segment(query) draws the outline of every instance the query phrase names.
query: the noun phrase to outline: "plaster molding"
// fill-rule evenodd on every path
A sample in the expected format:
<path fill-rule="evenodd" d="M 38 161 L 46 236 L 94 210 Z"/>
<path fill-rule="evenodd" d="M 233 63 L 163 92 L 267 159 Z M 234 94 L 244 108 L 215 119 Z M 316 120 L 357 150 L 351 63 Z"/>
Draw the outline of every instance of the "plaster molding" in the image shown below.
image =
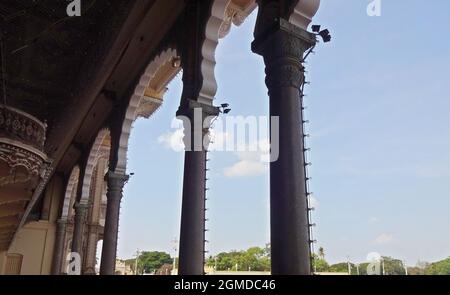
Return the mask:
<path fill-rule="evenodd" d="M 74 188 L 75 190 L 77 186 L 80 173 L 80 169 L 79 166 L 75 166 L 72 170 L 70 177 L 67 184 L 64 199 L 61 215 L 61 220 L 63 220 L 67 221 L 68 219 L 71 201 L 73 194 Z"/>
<path fill-rule="evenodd" d="M 257 6 L 254 0 L 244 11 L 229 0 L 215 0 L 212 6 L 210 18 L 208 19 L 205 31 L 205 39 L 203 43 L 201 51 L 202 55 L 201 70 L 203 81 L 198 98 L 198 102 L 205 104 L 212 105 L 212 102 L 217 91 L 217 83 L 215 77 L 215 71 L 216 61 L 215 56 L 217 47 L 220 39 L 225 37 L 230 31 L 232 24 L 239 25 L 243 23 L 247 17 Z"/>
<path fill-rule="evenodd" d="M 232 2 L 230 2 L 226 9 L 225 18 L 219 29 L 219 39 L 226 37 L 231 30 L 232 24 L 239 26 L 243 24 L 246 19 L 253 11 L 257 6 L 256 1 L 250 1 L 250 4 L 244 9 L 237 5 Z"/>
<path fill-rule="evenodd" d="M 299 27 L 305 30 L 307 30 L 308 27 L 319 8 L 320 4 L 320 0 L 299 0 L 299 1 L 289 19 L 290 23 Z"/>
<path fill-rule="evenodd" d="M 83 179 L 81 193 L 80 203 L 87 204 L 89 201 L 90 190 L 90 186 L 92 179 L 93 171 L 98 159 L 98 156 L 101 151 L 103 142 L 105 137 L 111 133 L 108 129 L 103 129 L 99 131 L 99 132 L 90 151 L 89 155 L 85 169 Z"/>
<path fill-rule="evenodd" d="M 217 90 L 217 84 L 214 71 L 216 63 L 215 56 L 216 49 L 222 32 L 227 30 L 221 27 L 227 22 L 227 8 L 231 2 L 231 0 L 215 0 L 211 9 L 211 14 L 209 19 L 208 19 L 205 31 L 205 39 L 201 51 L 202 54 L 201 71 L 203 79 L 202 87 L 200 91 L 198 101 L 202 103 L 211 105 Z"/>

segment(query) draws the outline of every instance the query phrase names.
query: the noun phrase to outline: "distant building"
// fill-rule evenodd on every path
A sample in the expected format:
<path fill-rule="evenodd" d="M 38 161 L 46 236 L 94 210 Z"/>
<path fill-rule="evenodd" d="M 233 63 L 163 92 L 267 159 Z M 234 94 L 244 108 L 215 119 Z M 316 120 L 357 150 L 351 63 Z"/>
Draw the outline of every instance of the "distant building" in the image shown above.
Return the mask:
<path fill-rule="evenodd" d="M 134 273 L 132 270 L 130 265 L 125 263 L 127 262 L 123 260 L 116 260 L 116 264 L 115 268 L 116 272 L 114 273 L 117 275 L 134 275 Z"/>

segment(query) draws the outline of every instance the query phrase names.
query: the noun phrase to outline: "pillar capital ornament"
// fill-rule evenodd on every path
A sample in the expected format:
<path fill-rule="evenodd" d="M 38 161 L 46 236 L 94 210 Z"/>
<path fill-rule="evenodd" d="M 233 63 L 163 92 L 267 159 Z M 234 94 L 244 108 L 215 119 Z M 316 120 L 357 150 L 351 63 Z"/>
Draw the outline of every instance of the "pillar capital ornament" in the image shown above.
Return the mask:
<path fill-rule="evenodd" d="M 107 194 L 106 194 L 108 199 L 114 198 L 119 198 L 119 201 L 122 197 L 122 193 L 124 185 L 128 182 L 129 178 L 129 175 L 121 173 L 117 173 L 112 171 L 108 171 L 108 172 L 105 176 L 105 180 L 107 181 L 108 189 Z"/>
<path fill-rule="evenodd" d="M 283 19 L 276 19 L 272 25 L 259 35 L 252 44 L 252 51 L 263 56 L 266 66 L 266 84 L 269 89 L 276 87 L 290 87 L 299 88 L 303 82 L 304 78 L 304 68 L 302 63 L 304 52 L 316 44 L 316 40 L 315 35 L 301 28 L 294 25 Z"/>
<path fill-rule="evenodd" d="M 201 110 L 201 114 L 205 117 L 210 116 L 215 116 L 219 115 L 220 111 L 219 108 L 212 105 L 207 104 L 196 101 L 191 99 L 186 99 L 180 106 L 176 114 L 178 116 L 185 116 L 191 118 L 195 115 L 195 111 L 196 109 L 200 109 Z"/>
<path fill-rule="evenodd" d="M 86 216 L 90 207 L 90 205 L 86 203 L 79 203 L 79 202 L 74 205 L 75 213 L 75 223 L 83 223 L 86 218 Z"/>
<path fill-rule="evenodd" d="M 74 205 L 74 207 L 76 212 L 84 213 L 90 206 L 88 203 L 79 203 L 79 202 Z"/>

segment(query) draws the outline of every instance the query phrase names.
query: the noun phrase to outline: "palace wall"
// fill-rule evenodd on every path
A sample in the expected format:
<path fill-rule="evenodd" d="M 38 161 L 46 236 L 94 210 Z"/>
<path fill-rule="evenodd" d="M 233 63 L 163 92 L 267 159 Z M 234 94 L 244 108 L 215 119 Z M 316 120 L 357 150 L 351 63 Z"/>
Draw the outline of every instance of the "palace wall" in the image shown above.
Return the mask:
<path fill-rule="evenodd" d="M 63 193 L 63 184 L 60 177 L 55 176 L 46 189 L 41 209 L 39 221 L 28 222 L 18 233 L 8 252 L 0 252 L 0 274 L 40 275 L 49 275 L 51 272 L 51 267 L 55 240 L 56 222 L 60 208 L 60 204 Z"/>

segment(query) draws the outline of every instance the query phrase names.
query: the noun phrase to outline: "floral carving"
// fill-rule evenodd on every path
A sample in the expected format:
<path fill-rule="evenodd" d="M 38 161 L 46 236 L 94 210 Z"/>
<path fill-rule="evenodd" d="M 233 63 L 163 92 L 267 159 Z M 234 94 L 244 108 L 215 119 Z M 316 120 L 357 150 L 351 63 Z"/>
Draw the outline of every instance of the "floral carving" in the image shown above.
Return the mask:
<path fill-rule="evenodd" d="M 17 110 L 8 107 L 0 106 L 0 136 L 6 137 L 14 140 L 18 140 L 24 143 L 38 149 L 42 151 L 44 146 L 45 138 L 46 126 L 35 118 Z"/>

